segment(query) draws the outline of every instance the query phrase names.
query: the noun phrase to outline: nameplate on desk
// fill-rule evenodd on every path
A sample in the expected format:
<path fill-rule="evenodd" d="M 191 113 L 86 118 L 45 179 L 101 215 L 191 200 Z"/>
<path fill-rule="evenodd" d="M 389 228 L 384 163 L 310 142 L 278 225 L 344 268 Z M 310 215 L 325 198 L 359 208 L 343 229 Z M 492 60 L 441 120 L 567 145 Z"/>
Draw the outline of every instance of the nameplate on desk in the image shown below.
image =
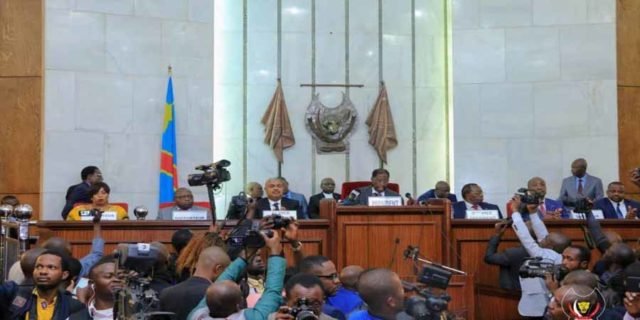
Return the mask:
<path fill-rule="evenodd" d="M 368 206 L 402 206 L 402 198 L 398 196 L 382 197 L 376 197 L 370 196 L 372 197 L 368 197 Z"/>
<path fill-rule="evenodd" d="M 586 220 L 586 217 L 584 213 L 577 213 L 572 210 L 570 213 L 570 215 L 571 219 L 584 220 Z M 602 211 L 597 209 L 591 211 L 595 219 L 600 220 L 604 219 L 604 215 Z"/>
<path fill-rule="evenodd" d="M 480 220 L 489 219 L 498 219 L 500 218 L 497 210 L 467 210 L 466 213 L 466 218 L 469 219 L 476 219 Z"/>
<path fill-rule="evenodd" d="M 104 211 L 101 216 L 101 221 L 113 221 L 117 220 L 117 215 L 115 211 Z M 94 217 L 93 215 L 92 215 L 90 210 L 83 210 L 79 212 L 80 217 L 80 221 L 92 221 Z"/>
<path fill-rule="evenodd" d="M 297 219 L 297 211 L 293 210 L 271 210 L 267 211 L 263 211 L 263 217 L 269 217 L 267 216 L 277 215 L 281 216 L 285 218 L 293 219 Z"/>
<path fill-rule="evenodd" d="M 207 220 L 208 212 L 205 210 L 177 210 L 172 212 L 172 220 Z"/>

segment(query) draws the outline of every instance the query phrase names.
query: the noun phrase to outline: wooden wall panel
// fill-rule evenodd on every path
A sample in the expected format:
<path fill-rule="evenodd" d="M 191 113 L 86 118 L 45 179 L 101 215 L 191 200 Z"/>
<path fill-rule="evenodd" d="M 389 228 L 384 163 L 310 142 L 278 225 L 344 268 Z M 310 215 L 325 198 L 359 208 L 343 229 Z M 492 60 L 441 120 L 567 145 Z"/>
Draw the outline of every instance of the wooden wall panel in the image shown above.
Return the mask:
<path fill-rule="evenodd" d="M 0 77 L 15 76 L 34 76 L 38 77 L 42 76 L 43 46 L 43 20 L 42 0 L 0 0 Z"/>
<path fill-rule="evenodd" d="M 617 0 L 617 24 L 616 28 L 617 38 L 617 57 L 618 85 L 623 86 L 640 86 L 640 1 L 634 0 Z"/>
<path fill-rule="evenodd" d="M 43 0 L 0 0 L 0 112 L 2 121 L 0 127 L 0 195 L 12 194 L 17 196 L 21 202 L 31 204 L 34 208 L 34 219 L 37 219 L 40 209 L 41 195 L 43 104 Z"/>
<path fill-rule="evenodd" d="M 621 181 L 626 185 L 630 197 L 640 200 L 640 188 L 632 184 L 629 178 L 629 173 L 633 168 L 640 167 L 640 130 L 638 130 L 640 123 L 640 22 L 640 1 L 634 0 L 617 0 L 616 14 L 617 18 L 616 32 L 617 42 L 618 115 L 619 172 Z"/>

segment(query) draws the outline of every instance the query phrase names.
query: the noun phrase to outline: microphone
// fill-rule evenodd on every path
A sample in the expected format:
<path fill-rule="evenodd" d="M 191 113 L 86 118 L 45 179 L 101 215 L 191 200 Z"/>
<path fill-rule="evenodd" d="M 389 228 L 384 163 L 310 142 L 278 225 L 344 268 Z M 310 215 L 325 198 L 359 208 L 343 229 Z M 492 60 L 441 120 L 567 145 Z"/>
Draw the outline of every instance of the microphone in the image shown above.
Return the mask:
<path fill-rule="evenodd" d="M 389 264 L 388 269 L 392 269 L 391 268 L 395 262 L 396 255 L 398 246 L 400 242 L 400 240 L 401 239 L 397 238 L 395 240 L 394 248 L 393 248 L 391 260 Z"/>
<path fill-rule="evenodd" d="M 405 204 L 409 205 L 413 205 L 417 203 L 416 202 L 412 197 L 411 193 L 407 193 L 409 192 L 405 193 L 405 197 L 407 198 L 407 203 Z"/>
<path fill-rule="evenodd" d="M 343 201 L 343 205 L 355 205 L 357 204 L 356 200 L 360 194 L 360 191 L 356 189 L 353 189 L 349 194 L 348 198 Z"/>

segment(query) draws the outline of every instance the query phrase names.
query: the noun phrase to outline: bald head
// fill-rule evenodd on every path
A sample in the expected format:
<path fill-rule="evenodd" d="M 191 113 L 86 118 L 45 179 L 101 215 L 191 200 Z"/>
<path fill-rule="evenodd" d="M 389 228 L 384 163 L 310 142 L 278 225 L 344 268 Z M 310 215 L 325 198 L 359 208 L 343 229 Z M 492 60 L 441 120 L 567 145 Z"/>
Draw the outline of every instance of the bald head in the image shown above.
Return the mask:
<path fill-rule="evenodd" d="M 586 160 L 582 158 L 577 158 L 579 159 L 574 160 L 571 165 L 571 170 L 573 175 L 579 178 L 583 178 L 586 173 L 587 169 L 587 162 Z"/>
<path fill-rule="evenodd" d="M 325 177 L 327 178 L 322 179 L 321 184 L 320 186 L 322 191 L 325 193 L 333 193 L 335 189 L 335 182 L 332 178 L 328 177 Z"/>
<path fill-rule="evenodd" d="M 364 270 L 362 267 L 355 265 L 351 265 L 342 269 L 340 276 L 340 280 L 343 286 L 344 287 L 352 290 L 356 290 L 356 286 L 359 277 Z"/>
<path fill-rule="evenodd" d="M 527 185 L 527 189 L 528 189 L 543 197 L 546 195 L 546 184 L 545 180 L 540 177 L 533 177 L 528 181 Z"/>
<path fill-rule="evenodd" d="M 72 253 L 70 244 L 64 239 L 60 237 L 52 237 L 48 239 L 42 244 L 42 247 L 48 250 L 61 251 L 65 252 L 66 254 L 71 255 Z"/>
<path fill-rule="evenodd" d="M 211 246 L 204 249 L 200 254 L 196 265 L 196 269 L 193 275 L 208 279 L 211 281 L 215 281 L 220 274 L 225 270 L 230 263 L 230 258 L 226 252 L 221 248 L 217 246 Z"/>
<path fill-rule="evenodd" d="M 379 268 L 366 271 L 362 273 L 358 281 L 358 291 L 364 301 L 369 305 L 370 309 L 373 313 L 384 315 L 394 315 L 403 309 L 404 297 L 404 290 L 400 279 L 396 273 L 387 269 Z"/>
<path fill-rule="evenodd" d="M 20 259 L 20 266 L 25 278 L 29 279 L 33 277 L 33 273 L 37 257 L 41 255 L 46 249 L 40 247 L 36 247 L 27 251 L 23 253 Z"/>
<path fill-rule="evenodd" d="M 217 318 L 225 318 L 238 311 L 241 305 L 243 297 L 239 286 L 235 283 L 226 279 L 225 281 L 217 282 L 208 287 L 206 294 L 206 299 L 208 307 L 210 311 L 210 316 Z"/>
<path fill-rule="evenodd" d="M 435 194 L 437 198 L 446 198 L 449 196 L 450 192 L 450 185 L 445 181 L 438 181 L 435 186 L 434 191 Z"/>
<path fill-rule="evenodd" d="M 593 289 L 597 287 L 599 279 L 596 275 L 586 270 L 578 269 L 580 270 L 575 270 L 567 274 L 563 280 L 562 283 L 563 286 L 576 285 L 580 285 L 592 288 Z"/>

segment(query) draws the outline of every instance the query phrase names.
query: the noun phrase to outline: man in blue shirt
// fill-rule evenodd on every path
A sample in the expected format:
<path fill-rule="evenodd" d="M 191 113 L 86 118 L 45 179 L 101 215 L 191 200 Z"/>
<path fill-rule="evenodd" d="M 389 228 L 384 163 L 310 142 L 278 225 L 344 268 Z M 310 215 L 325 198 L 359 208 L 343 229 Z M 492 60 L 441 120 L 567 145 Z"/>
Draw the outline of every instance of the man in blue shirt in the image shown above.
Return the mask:
<path fill-rule="evenodd" d="M 354 265 L 343 268 L 340 274 L 340 282 L 343 284 L 338 289 L 334 296 L 329 297 L 328 301 L 332 305 L 343 312 L 347 316 L 353 312 L 358 310 L 363 306 L 363 301 L 359 295 L 356 286 L 360 275 L 364 270 L 362 267 Z"/>
<path fill-rule="evenodd" d="M 284 188 L 283 193 L 283 197 L 293 200 L 297 201 L 299 204 L 301 209 L 302 215 L 305 219 L 309 219 L 308 213 L 307 211 L 308 205 L 306 199 L 306 197 L 302 194 L 294 192 L 289 189 L 289 184 L 287 180 L 283 177 L 279 177 L 279 178 L 283 183 Z"/>
<path fill-rule="evenodd" d="M 401 280 L 396 273 L 390 270 L 382 268 L 367 270 L 361 274 L 358 284 L 358 291 L 363 299 L 367 304 L 369 309 L 365 311 L 354 312 L 349 318 L 349 320 L 396 320 L 398 313 L 402 312 L 404 308 L 404 292 Z"/>
<path fill-rule="evenodd" d="M 325 294 L 326 301 L 321 311 L 331 317 L 341 320 L 347 319 L 346 318 L 345 314 L 339 309 L 331 303 L 332 298 L 335 296 L 340 284 L 339 276 L 334 263 L 326 257 L 317 255 L 315 256 L 309 256 L 304 258 L 299 264 L 299 271 L 302 273 L 315 275 L 321 280 Z"/>

